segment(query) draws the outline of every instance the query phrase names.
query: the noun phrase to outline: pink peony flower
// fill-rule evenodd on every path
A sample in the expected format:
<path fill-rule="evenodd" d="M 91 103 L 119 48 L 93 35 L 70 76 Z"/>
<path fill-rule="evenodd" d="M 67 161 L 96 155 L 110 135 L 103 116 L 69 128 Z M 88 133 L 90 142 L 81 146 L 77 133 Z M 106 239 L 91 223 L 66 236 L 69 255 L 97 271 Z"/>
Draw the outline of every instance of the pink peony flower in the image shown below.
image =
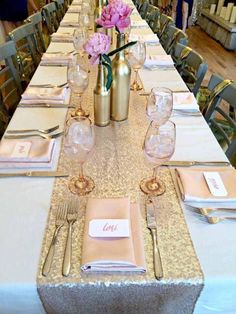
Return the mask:
<path fill-rule="evenodd" d="M 85 42 L 84 48 L 87 53 L 91 56 L 90 62 L 92 63 L 90 64 L 98 64 L 100 55 L 105 53 L 109 50 L 110 46 L 110 36 L 100 33 L 94 33 L 86 43 Z"/>
<path fill-rule="evenodd" d="M 111 28 L 115 26 L 121 34 L 122 33 L 123 33 L 126 27 L 127 28 L 130 24 L 130 17 L 132 10 L 132 8 L 131 8 L 120 0 L 110 0 L 109 4 L 105 7 L 103 9 L 101 16 L 96 22 L 100 25 L 105 28 Z"/>

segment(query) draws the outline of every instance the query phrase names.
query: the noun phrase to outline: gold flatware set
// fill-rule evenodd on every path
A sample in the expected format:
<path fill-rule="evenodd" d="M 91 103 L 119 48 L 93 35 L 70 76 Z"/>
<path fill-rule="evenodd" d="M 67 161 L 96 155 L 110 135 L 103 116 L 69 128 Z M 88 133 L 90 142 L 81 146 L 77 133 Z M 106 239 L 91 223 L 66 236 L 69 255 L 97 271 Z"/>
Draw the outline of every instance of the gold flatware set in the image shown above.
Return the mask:
<path fill-rule="evenodd" d="M 76 221 L 78 217 L 78 204 L 76 200 L 72 200 L 67 204 L 61 204 L 58 208 L 56 214 L 55 222 L 55 226 L 53 236 L 43 265 L 42 274 L 43 276 L 47 276 L 49 274 L 52 265 L 59 233 L 63 226 L 67 224 L 68 229 L 66 245 L 65 249 L 62 270 L 62 275 L 67 277 L 70 273 L 71 268 L 72 246 L 72 231 L 73 225 Z"/>
<path fill-rule="evenodd" d="M 77 108 L 73 105 L 61 104 L 50 104 L 44 103 L 28 104 L 21 104 L 21 102 L 18 106 L 18 107 L 27 108 L 69 108 L 67 109 L 72 108 Z"/>
<path fill-rule="evenodd" d="M 208 215 L 214 212 L 225 211 L 234 211 L 234 209 L 228 208 L 217 209 L 211 208 L 199 208 L 199 211 L 203 217 L 205 217 L 208 223 L 212 224 L 216 224 L 223 221 L 228 220 L 236 220 L 236 216 L 210 216 Z"/>
<path fill-rule="evenodd" d="M 22 139 L 34 137 L 39 137 L 45 139 L 50 139 L 57 138 L 63 135 L 64 133 L 63 131 L 56 133 L 52 133 L 57 130 L 58 130 L 59 126 L 60 125 L 56 125 L 56 126 L 46 129 L 36 129 L 38 128 L 32 129 L 25 129 L 7 130 L 6 134 L 4 136 L 5 139 Z"/>
<path fill-rule="evenodd" d="M 30 177 L 28 178 L 37 177 L 68 177 L 69 175 L 70 174 L 60 171 L 29 171 L 25 172 L 9 173 L 0 173 L 0 178 L 15 177 Z"/>
<path fill-rule="evenodd" d="M 221 167 L 225 166 L 229 166 L 231 164 L 227 161 L 194 161 L 196 160 L 190 161 L 180 161 L 170 160 L 172 161 L 168 161 L 161 164 L 165 166 L 183 167 L 200 166 L 217 166 Z"/>

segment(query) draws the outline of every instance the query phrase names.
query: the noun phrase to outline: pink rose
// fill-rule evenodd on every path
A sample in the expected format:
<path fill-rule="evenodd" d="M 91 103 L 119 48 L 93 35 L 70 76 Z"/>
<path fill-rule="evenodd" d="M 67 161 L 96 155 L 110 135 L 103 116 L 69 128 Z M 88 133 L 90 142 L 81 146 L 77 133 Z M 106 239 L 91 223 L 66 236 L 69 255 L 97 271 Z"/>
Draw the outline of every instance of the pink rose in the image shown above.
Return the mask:
<path fill-rule="evenodd" d="M 119 31 L 121 33 L 123 33 L 126 27 L 130 26 L 130 17 L 132 10 L 132 8 L 131 8 L 120 0 L 110 0 L 109 4 L 105 7 L 103 9 L 101 16 L 96 22 L 100 25 L 105 28 L 111 28 L 115 26 Z"/>
<path fill-rule="evenodd" d="M 105 53 L 109 50 L 110 46 L 110 37 L 104 34 L 100 33 L 94 33 L 86 43 L 84 46 L 85 51 L 91 56 L 90 62 L 92 63 L 90 64 L 98 64 L 100 55 Z"/>

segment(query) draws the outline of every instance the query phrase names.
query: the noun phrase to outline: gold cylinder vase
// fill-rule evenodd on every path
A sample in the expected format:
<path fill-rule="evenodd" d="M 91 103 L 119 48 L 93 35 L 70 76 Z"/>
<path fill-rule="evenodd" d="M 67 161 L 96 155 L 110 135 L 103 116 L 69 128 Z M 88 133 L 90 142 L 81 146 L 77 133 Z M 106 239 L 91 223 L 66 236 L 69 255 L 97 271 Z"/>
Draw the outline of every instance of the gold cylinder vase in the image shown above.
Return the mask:
<path fill-rule="evenodd" d="M 107 126 L 110 122 L 110 91 L 108 91 L 105 84 L 106 78 L 106 71 L 105 67 L 101 64 L 99 64 L 98 67 L 98 71 L 97 82 L 96 86 L 94 90 L 94 121 L 95 125 L 100 126 Z"/>
<path fill-rule="evenodd" d="M 113 80 L 111 90 L 111 119 L 115 121 L 122 121 L 128 118 L 129 109 L 130 87 L 131 69 L 129 64 L 125 57 L 125 50 L 121 50 L 112 61 L 112 68 Z M 125 34 L 117 34 L 117 49 L 125 44 Z"/>

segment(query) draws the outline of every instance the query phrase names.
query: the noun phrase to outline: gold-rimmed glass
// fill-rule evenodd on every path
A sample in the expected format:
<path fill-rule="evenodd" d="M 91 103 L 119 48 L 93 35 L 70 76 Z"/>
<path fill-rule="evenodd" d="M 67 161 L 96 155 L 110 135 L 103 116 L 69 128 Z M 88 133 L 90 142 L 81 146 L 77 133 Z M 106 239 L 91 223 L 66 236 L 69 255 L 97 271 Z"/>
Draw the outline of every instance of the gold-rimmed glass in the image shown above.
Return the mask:
<path fill-rule="evenodd" d="M 154 87 L 149 95 L 147 101 L 146 111 L 147 115 L 151 121 L 155 121 L 157 125 L 162 125 L 168 121 L 172 113 L 173 107 L 173 94 L 171 90 L 167 88 L 163 87 Z"/>
<path fill-rule="evenodd" d="M 84 46 L 88 38 L 88 33 L 86 28 L 82 26 L 74 31 L 73 36 L 73 44 L 75 49 L 77 53 L 77 62 L 79 62 L 79 64 L 83 66 L 84 69 L 88 69 L 87 58 L 83 57 L 85 56 Z"/>
<path fill-rule="evenodd" d="M 81 99 L 83 94 L 86 89 L 87 89 L 89 81 L 89 78 L 87 70 L 83 68 L 84 67 L 79 64 L 78 64 L 76 60 L 72 59 L 68 64 L 67 74 L 67 78 L 68 84 L 70 88 L 74 95 L 72 99 L 74 100 L 74 101 L 73 105 L 77 108 L 71 113 L 71 116 L 79 116 L 79 117 L 83 116 L 87 117 L 90 115 L 82 108 Z"/>
<path fill-rule="evenodd" d="M 138 71 L 143 65 L 145 61 L 146 57 L 146 48 L 145 43 L 139 41 L 134 45 L 132 45 L 129 49 L 128 58 L 130 65 L 133 69 L 135 73 L 135 78 L 132 84 L 131 85 L 130 89 L 134 91 L 137 91 L 142 89 L 142 87 L 138 82 Z"/>
<path fill-rule="evenodd" d="M 152 177 L 148 178 L 144 178 L 140 183 L 140 187 L 143 192 L 151 196 L 157 196 L 162 194 L 166 191 L 165 184 L 158 178 L 157 171 L 159 166 L 170 159 L 174 153 L 175 149 L 176 133 L 176 128 L 173 122 L 169 121 L 162 125 L 158 125 L 155 121 L 152 121 L 147 131 L 145 139 L 143 148 L 144 154 L 145 159 L 148 164 L 154 166 L 153 171 Z"/>
<path fill-rule="evenodd" d="M 66 154 L 71 160 L 74 164 L 78 164 L 79 168 L 78 174 L 71 177 L 68 186 L 70 191 L 74 194 L 81 195 L 85 195 L 89 193 L 93 190 L 95 186 L 94 182 L 92 178 L 84 175 L 83 170 L 83 165 L 86 161 L 91 153 L 95 145 L 95 141 L 94 128 L 91 122 L 91 120 L 85 117 L 72 117 L 67 122 L 65 134 L 64 149 Z"/>

